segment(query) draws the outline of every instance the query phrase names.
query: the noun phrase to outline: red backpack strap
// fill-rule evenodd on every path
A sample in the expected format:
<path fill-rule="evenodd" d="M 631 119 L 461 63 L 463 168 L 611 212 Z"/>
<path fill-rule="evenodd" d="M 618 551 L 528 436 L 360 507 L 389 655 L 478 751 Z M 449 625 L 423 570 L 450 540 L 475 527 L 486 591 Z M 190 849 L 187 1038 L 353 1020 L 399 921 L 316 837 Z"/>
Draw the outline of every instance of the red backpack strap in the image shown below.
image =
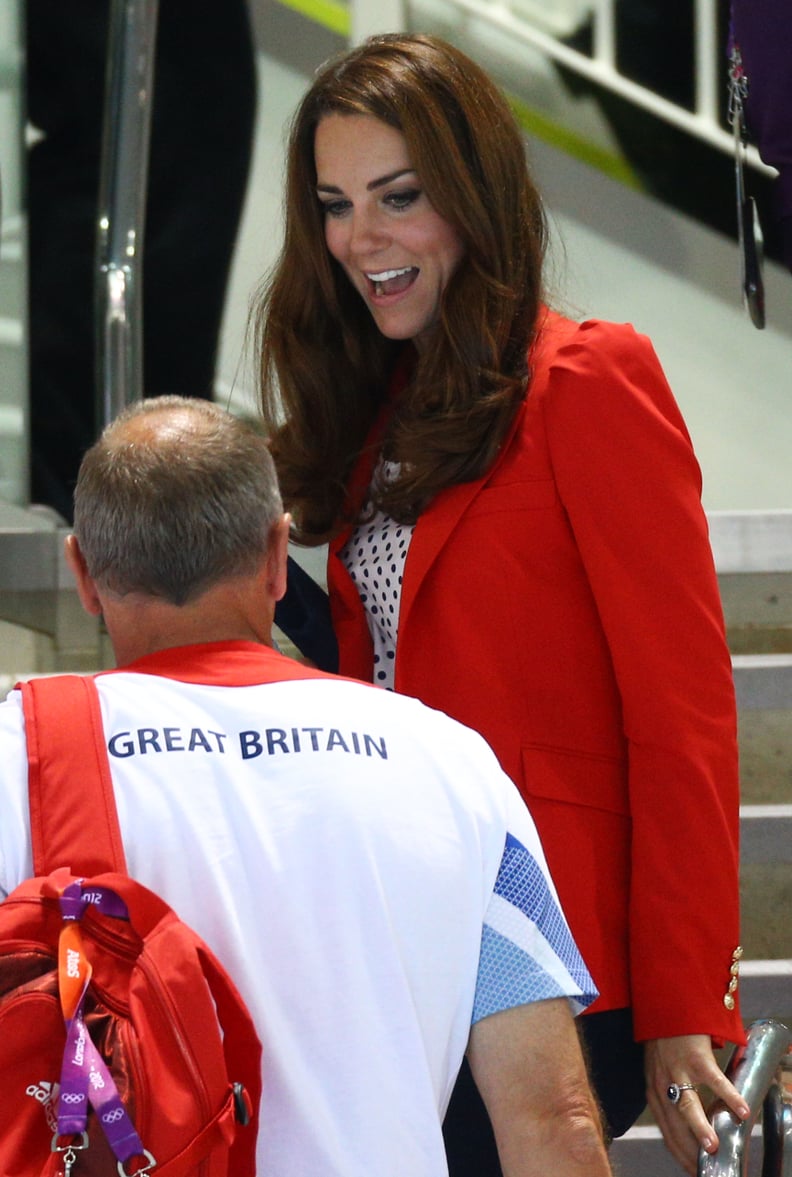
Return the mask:
<path fill-rule="evenodd" d="M 29 797 L 34 874 L 43 875 L 65 865 L 74 873 L 88 876 L 108 871 L 127 872 L 103 730 L 98 694 L 93 677 L 65 675 L 30 680 L 17 685 L 22 693 L 29 767 Z"/>

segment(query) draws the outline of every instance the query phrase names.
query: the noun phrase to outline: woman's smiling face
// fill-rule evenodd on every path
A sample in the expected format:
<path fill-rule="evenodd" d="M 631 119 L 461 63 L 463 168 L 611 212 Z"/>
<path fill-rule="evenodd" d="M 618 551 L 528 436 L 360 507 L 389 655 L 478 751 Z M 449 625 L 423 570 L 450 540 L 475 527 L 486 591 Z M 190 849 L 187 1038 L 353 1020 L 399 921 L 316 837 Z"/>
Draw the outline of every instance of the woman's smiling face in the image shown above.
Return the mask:
<path fill-rule="evenodd" d="M 317 178 L 317 195 L 324 209 L 326 245 L 364 300 L 382 334 L 393 340 L 413 340 L 419 348 L 426 341 L 439 316 L 441 295 L 465 250 L 455 230 L 433 208 L 412 165 L 403 133 L 372 116 L 332 114 L 322 117 L 316 129 L 314 149 Z"/>

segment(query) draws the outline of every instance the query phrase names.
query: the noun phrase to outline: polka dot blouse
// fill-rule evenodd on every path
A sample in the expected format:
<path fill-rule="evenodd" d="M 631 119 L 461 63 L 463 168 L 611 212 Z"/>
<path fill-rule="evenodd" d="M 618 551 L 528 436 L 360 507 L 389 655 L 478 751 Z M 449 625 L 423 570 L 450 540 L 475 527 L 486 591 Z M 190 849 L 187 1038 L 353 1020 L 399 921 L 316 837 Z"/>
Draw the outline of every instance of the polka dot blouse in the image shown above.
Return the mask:
<path fill-rule="evenodd" d="M 398 523 L 380 511 L 356 527 L 340 553 L 340 557 L 356 586 L 365 610 L 374 650 L 374 684 L 393 690 L 401 590 L 407 553 L 414 528 L 410 525 Z M 381 475 L 393 475 L 386 463 Z"/>

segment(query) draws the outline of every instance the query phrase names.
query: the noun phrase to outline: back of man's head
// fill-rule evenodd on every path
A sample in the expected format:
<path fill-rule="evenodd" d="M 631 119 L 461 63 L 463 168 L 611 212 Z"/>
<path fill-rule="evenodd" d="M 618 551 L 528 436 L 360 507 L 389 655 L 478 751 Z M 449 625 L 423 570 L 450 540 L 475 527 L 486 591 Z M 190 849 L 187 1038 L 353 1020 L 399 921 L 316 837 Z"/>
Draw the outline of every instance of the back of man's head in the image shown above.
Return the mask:
<path fill-rule="evenodd" d="M 75 493 L 74 529 L 89 573 L 98 585 L 118 594 L 143 593 L 181 606 L 221 580 L 253 573 L 266 553 L 272 528 L 282 516 L 282 505 L 273 464 L 264 438 L 253 426 L 206 400 L 161 396 L 134 404 L 109 425 L 82 461 Z"/>

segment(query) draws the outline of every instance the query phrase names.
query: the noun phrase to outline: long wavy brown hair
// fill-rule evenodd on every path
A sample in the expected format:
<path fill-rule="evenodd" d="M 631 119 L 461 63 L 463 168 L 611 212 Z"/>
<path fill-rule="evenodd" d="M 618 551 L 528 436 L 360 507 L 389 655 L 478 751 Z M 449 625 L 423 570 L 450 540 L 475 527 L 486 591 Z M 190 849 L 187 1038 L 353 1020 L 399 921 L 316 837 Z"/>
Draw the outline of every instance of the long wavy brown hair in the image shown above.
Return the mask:
<path fill-rule="evenodd" d="M 294 116 L 287 155 L 285 240 L 279 260 L 258 294 L 252 318 L 261 380 L 261 405 L 287 508 L 293 513 L 296 538 L 307 545 L 324 542 L 346 522 L 346 481 L 386 394 L 397 353 L 406 346 L 382 336 L 362 299 L 325 246 L 323 213 L 316 191 L 314 140 L 317 124 L 328 113 L 372 115 L 405 135 L 410 159 L 430 202 L 463 241 L 464 254 L 444 290 L 431 344 L 416 355 L 407 386 L 394 403 L 384 442 L 385 454 L 401 466 L 396 480 L 375 490 L 376 504 L 397 520 L 410 522 L 441 489 L 480 476 L 490 465 L 528 385 L 527 354 L 541 300 L 546 227 L 541 200 L 528 172 L 522 135 L 503 96 L 485 72 L 456 48 L 434 36 L 393 34 L 375 37 L 322 67 Z"/>

